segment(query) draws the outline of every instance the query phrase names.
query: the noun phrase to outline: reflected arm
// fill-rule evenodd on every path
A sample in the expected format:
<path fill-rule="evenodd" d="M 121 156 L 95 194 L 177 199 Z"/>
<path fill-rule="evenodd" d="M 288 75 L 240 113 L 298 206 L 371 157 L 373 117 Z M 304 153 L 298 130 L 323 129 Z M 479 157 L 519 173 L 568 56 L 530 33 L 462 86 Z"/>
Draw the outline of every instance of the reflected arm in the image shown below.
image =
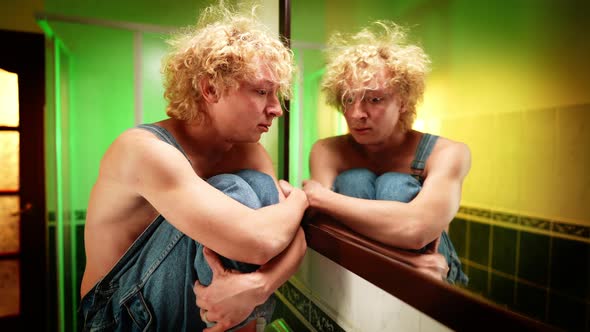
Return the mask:
<path fill-rule="evenodd" d="M 420 249 L 438 237 L 445 230 L 457 211 L 460 202 L 462 183 L 470 167 L 470 151 L 463 143 L 453 143 L 430 157 L 428 162 L 429 170 L 428 175 L 419 194 L 409 203 L 390 201 L 359 199 L 335 193 L 329 189 L 337 174 L 336 159 L 327 146 L 314 147 L 311 158 L 311 177 L 322 185 L 307 183 L 304 188 L 311 206 L 336 218 L 357 232 L 386 244 L 407 249 Z"/>

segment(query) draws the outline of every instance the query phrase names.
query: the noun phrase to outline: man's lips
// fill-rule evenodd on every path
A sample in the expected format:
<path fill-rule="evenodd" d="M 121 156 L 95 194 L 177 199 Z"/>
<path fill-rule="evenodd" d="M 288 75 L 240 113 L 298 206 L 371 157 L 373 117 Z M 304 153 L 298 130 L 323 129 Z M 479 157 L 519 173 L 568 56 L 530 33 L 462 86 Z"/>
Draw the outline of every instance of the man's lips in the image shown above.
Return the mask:
<path fill-rule="evenodd" d="M 265 123 L 261 123 L 263 124 L 259 124 L 258 127 L 262 129 L 264 132 L 268 132 L 269 128 L 270 128 L 271 124 Z"/>

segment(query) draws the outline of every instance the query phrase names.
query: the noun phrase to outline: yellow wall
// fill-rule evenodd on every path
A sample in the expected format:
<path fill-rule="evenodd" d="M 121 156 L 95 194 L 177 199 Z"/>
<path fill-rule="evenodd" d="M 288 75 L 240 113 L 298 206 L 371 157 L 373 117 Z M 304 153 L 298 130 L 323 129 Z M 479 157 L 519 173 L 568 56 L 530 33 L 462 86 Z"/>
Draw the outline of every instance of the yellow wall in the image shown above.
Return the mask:
<path fill-rule="evenodd" d="M 431 120 L 433 130 L 439 129 L 441 134 L 467 143 L 472 150 L 473 164 L 463 190 L 463 204 L 581 224 L 590 225 L 590 177 L 585 173 L 590 166 L 588 155 L 590 111 L 590 67 L 586 61 L 590 56 L 590 45 L 583 36 L 590 26 L 581 14 L 589 6 L 574 2 L 557 5 L 544 1 L 531 6 L 509 11 L 490 20 L 489 15 L 494 8 L 473 6 L 458 0 L 450 14 L 452 24 L 447 26 L 450 38 L 444 48 L 435 49 L 434 70 L 429 82 L 425 104 L 425 118 Z M 442 53 L 444 56 L 443 66 L 437 66 Z"/>
<path fill-rule="evenodd" d="M 3 0 L 0 6 L 0 29 L 7 30 L 21 31 L 26 32 L 41 33 L 41 30 L 35 21 L 34 17 L 34 13 L 43 10 L 44 6 L 44 0 Z"/>

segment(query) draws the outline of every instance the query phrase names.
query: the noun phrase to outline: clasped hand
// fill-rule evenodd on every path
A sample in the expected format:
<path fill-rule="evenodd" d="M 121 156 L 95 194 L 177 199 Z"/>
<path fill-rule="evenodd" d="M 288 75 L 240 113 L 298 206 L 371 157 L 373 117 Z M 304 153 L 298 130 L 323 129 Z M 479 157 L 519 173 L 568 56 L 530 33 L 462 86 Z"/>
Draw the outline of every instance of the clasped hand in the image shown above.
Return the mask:
<path fill-rule="evenodd" d="M 327 188 L 326 189 L 323 185 L 318 182 L 310 179 L 311 180 L 304 180 L 302 189 L 305 193 L 307 197 L 309 205 L 312 207 L 317 207 L 318 199 Z"/>
<path fill-rule="evenodd" d="M 264 287 L 263 282 L 256 272 L 243 274 L 233 270 L 224 268 L 217 254 L 208 248 L 204 248 L 204 256 L 211 268 L 213 273 L 213 278 L 211 284 L 206 287 L 200 284 L 198 280 L 194 284 L 194 291 L 197 298 L 196 304 L 201 310 L 201 318 L 205 319 L 209 322 L 214 322 L 217 324 L 203 331 L 210 332 L 224 331 L 238 324 L 247 318 L 257 305 L 263 303 L 267 298 L 263 291 Z"/>

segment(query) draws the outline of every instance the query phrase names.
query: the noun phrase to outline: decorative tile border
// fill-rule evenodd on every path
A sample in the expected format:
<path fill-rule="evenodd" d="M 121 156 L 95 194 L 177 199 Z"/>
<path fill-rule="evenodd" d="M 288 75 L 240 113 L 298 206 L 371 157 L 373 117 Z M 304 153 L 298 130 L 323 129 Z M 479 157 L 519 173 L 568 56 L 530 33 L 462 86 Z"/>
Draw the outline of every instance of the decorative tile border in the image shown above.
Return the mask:
<path fill-rule="evenodd" d="M 74 210 L 74 213 L 73 218 L 77 225 L 78 224 L 84 224 L 86 219 L 86 210 Z M 56 219 L 56 212 L 54 211 L 48 211 L 47 214 L 47 219 L 50 224 L 54 224 L 57 220 Z M 66 218 L 69 218 L 70 216 L 69 214 L 65 214 Z M 65 221 L 70 221 L 69 219 Z"/>
<path fill-rule="evenodd" d="M 561 233 L 575 236 L 585 238 L 590 238 L 590 227 L 579 225 L 568 224 L 559 222 L 553 222 L 553 232 Z"/>
<path fill-rule="evenodd" d="M 547 232 L 557 236 L 561 235 L 570 238 L 574 238 L 586 242 L 590 241 L 590 226 L 570 224 L 555 220 L 551 220 L 529 216 L 508 213 L 473 207 L 461 206 L 458 212 L 463 215 L 476 217 L 478 221 L 485 222 L 485 220 L 499 222 L 509 227 L 512 225 L 517 225 L 529 230 Z"/>
<path fill-rule="evenodd" d="M 497 221 L 509 223 L 514 224 L 519 224 L 519 216 L 507 213 L 499 212 L 492 211 L 491 216 L 492 214 L 492 219 Z"/>
<path fill-rule="evenodd" d="M 299 311 L 299 312 L 316 331 L 339 332 L 344 332 L 345 330 L 341 327 L 320 308 L 309 298 L 292 284 L 291 281 L 288 281 L 277 290 L 291 305 Z"/>
<path fill-rule="evenodd" d="M 543 230 L 550 231 L 552 227 L 551 226 L 552 222 L 549 220 L 539 218 L 535 218 L 526 216 L 520 216 L 520 221 L 521 225 L 528 227 L 530 227 Z"/>
<path fill-rule="evenodd" d="M 77 221 L 85 221 L 86 217 L 86 210 L 75 210 L 74 212 L 76 222 Z"/>

